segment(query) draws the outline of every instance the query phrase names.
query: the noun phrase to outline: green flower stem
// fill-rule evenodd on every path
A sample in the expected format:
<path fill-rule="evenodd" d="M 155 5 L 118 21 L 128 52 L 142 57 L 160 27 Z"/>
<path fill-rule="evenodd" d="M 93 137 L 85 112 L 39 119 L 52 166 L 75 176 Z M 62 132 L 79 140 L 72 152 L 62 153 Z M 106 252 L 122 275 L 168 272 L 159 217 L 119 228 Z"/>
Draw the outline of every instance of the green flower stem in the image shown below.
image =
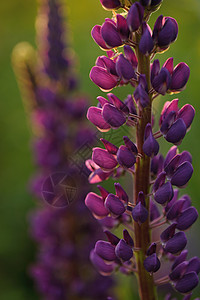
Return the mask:
<path fill-rule="evenodd" d="M 151 236 L 150 223 L 149 218 L 146 222 L 140 225 L 136 222 L 134 222 L 135 240 L 135 247 L 140 250 L 135 251 L 135 255 L 137 264 L 137 269 L 138 271 L 137 276 L 139 287 L 139 294 L 141 300 L 157 300 L 157 294 L 153 278 L 145 269 L 143 265 L 143 262 L 146 257 L 146 252 L 148 248 L 151 243 Z M 151 123 L 151 103 L 152 99 L 151 99 L 149 106 L 144 109 L 141 109 L 139 114 L 140 118 L 136 130 L 136 139 L 138 150 L 138 152 L 142 154 L 142 158 L 137 158 L 135 174 L 134 199 L 134 204 L 136 204 L 137 199 L 139 191 L 143 191 L 144 195 L 149 195 L 150 177 L 150 158 L 145 155 L 142 150 L 144 139 L 144 134 L 147 123 Z M 137 46 L 136 51 L 138 62 L 138 69 L 139 73 L 146 75 L 146 79 L 148 84 L 148 89 L 151 90 L 150 73 L 150 60 L 149 56 L 145 56 L 140 52 Z M 149 212 L 149 197 L 146 197 L 146 207 Z M 136 37 L 136 42 L 139 43 L 140 36 L 139 33 Z"/>

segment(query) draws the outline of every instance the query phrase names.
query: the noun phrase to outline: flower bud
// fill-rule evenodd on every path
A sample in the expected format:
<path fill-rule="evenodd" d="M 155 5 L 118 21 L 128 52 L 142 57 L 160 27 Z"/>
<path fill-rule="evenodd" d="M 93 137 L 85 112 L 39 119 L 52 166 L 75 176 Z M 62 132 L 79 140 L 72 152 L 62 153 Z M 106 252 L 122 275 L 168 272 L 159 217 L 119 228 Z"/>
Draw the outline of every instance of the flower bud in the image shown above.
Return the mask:
<path fill-rule="evenodd" d="M 148 211 L 145 207 L 145 200 L 143 192 L 140 192 L 138 196 L 137 203 L 135 207 L 133 208 L 132 212 L 132 216 L 135 222 L 142 223 L 143 223 L 147 220 L 148 216 Z"/>
<path fill-rule="evenodd" d="M 121 183 L 116 183 L 114 184 L 115 188 L 116 194 L 121 200 L 125 201 L 125 203 L 128 203 L 129 199 L 127 194 L 120 184 Z"/>
<path fill-rule="evenodd" d="M 174 194 L 172 186 L 170 182 L 167 182 L 160 187 L 159 188 L 155 193 L 154 196 L 155 201 L 158 203 L 163 205 L 164 204 L 167 202 L 168 202 L 172 199 Z"/>
<path fill-rule="evenodd" d="M 120 0 L 100 0 L 101 3 L 103 7 L 107 10 L 117 9 L 121 7 L 121 5 Z"/>
<path fill-rule="evenodd" d="M 158 154 L 159 150 L 159 145 L 158 143 L 153 136 L 152 131 L 151 124 L 149 123 L 146 125 L 144 139 L 143 150 L 146 155 L 150 157 L 152 157 Z"/>
<path fill-rule="evenodd" d="M 139 44 L 139 48 L 140 52 L 144 55 L 149 55 L 153 49 L 154 47 L 154 45 L 150 30 L 150 27 L 144 22 L 142 25 L 142 35 Z"/>
<path fill-rule="evenodd" d="M 133 32 L 137 31 L 142 23 L 143 18 L 144 14 L 144 9 L 140 3 L 136 2 L 131 7 L 128 13 L 127 20 L 127 24 L 129 28 L 130 31 Z"/>
<path fill-rule="evenodd" d="M 193 168 L 191 163 L 189 162 L 185 162 L 179 166 L 176 170 L 171 179 L 171 184 L 176 186 L 180 188 L 185 186 L 192 176 L 193 172 Z"/>
<path fill-rule="evenodd" d="M 120 239 L 115 235 L 109 231 L 105 231 L 104 233 L 105 233 L 107 237 L 109 242 L 113 245 L 115 246 L 119 243 Z"/>
<path fill-rule="evenodd" d="M 184 90 L 185 87 L 190 75 L 190 69 L 187 64 L 183 63 L 179 63 L 175 68 L 172 75 L 172 78 L 170 90 L 174 92 L 180 91 Z"/>
<path fill-rule="evenodd" d="M 115 249 L 115 252 L 116 256 L 124 261 L 127 261 L 131 259 L 133 255 L 133 252 L 131 248 L 126 242 L 125 240 L 121 239 L 117 245 Z"/>
<path fill-rule="evenodd" d="M 164 249 L 165 249 L 165 251 L 170 253 L 175 254 L 183 250 L 185 247 L 187 243 L 187 240 L 184 232 L 178 232 L 170 239 L 167 242 Z"/>
<path fill-rule="evenodd" d="M 111 104 L 105 104 L 103 108 L 102 113 L 104 120 L 113 128 L 117 128 L 121 126 L 126 122 L 126 118 L 123 113 L 116 108 L 116 107 Z"/>
<path fill-rule="evenodd" d="M 99 140 L 101 140 L 104 145 L 104 146 L 109 153 L 115 155 L 117 154 L 118 148 L 118 147 L 106 140 L 102 138 Z"/>
<path fill-rule="evenodd" d="M 177 259 L 174 260 L 174 262 L 171 268 L 173 270 L 180 264 L 184 261 L 186 260 L 188 252 L 188 250 L 183 250 L 179 256 L 175 258 Z"/>
<path fill-rule="evenodd" d="M 107 50 L 111 48 L 109 47 L 108 47 L 102 37 L 101 32 L 101 26 L 99 25 L 95 25 L 92 30 L 91 33 L 92 37 L 97 44 L 104 50 Z"/>
<path fill-rule="evenodd" d="M 147 257 L 144 261 L 144 267 L 146 270 L 146 271 L 151 273 L 153 272 L 157 272 L 159 270 L 160 266 L 160 262 L 156 254 L 156 253 L 153 254 Z"/>
<path fill-rule="evenodd" d="M 117 30 L 116 26 L 110 21 L 105 21 L 101 28 L 101 34 L 103 39 L 108 47 L 114 48 L 117 47 L 121 46 L 123 43 L 119 33 Z"/>
<path fill-rule="evenodd" d="M 119 216 L 123 214 L 125 212 L 125 208 L 123 203 L 122 202 L 118 197 L 113 194 L 109 194 L 106 199 L 105 202 L 105 206 L 110 213 L 115 216 Z"/>
<path fill-rule="evenodd" d="M 101 240 L 97 241 L 96 243 L 94 251 L 96 252 L 97 256 L 98 255 L 103 259 L 107 261 L 114 261 L 116 258 L 115 251 L 115 247 L 108 242 Z"/>
<path fill-rule="evenodd" d="M 132 66 L 130 62 L 125 58 L 123 54 L 120 54 L 116 62 L 116 68 L 118 76 L 123 79 L 128 80 L 132 79 L 132 78 L 136 79 L 136 75 Z"/>
<path fill-rule="evenodd" d="M 136 163 L 136 159 L 133 153 L 125 146 L 121 145 L 119 148 L 119 149 L 117 153 L 117 159 L 118 163 L 123 167 L 128 168 L 134 167 L 132 166 Z"/>
<path fill-rule="evenodd" d="M 198 218 L 198 214 L 197 210 L 193 207 L 189 207 L 181 213 L 181 214 L 177 219 L 177 229 L 182 230 L 186 230 L 191 226 L 192 226 L 197 219 Z"/>
<path fill-rule="evenodd" d="M 167 242 L 168 240 L 174 236 L 177 225 L 177 223 L 174 223 L 172 224 L 168 227 L 161 233 L 160 237 L 163 242 Z"/>
<path fill-rule="evenodd" d="M 129 246 L 133 248 L 134 246 L 134 242 L 128 231 L 125 229 L 123 231 L 123 236 L 125 241 Z"/>
<path fill-rule="evenodd" d="M 190 272 L 186 274 L 176 283 L 175 288 L 178 292 L 183 293 L 187 293 L 193 290 L 198 284 L 199 280 L 197 274 L 194 272 Z"/>

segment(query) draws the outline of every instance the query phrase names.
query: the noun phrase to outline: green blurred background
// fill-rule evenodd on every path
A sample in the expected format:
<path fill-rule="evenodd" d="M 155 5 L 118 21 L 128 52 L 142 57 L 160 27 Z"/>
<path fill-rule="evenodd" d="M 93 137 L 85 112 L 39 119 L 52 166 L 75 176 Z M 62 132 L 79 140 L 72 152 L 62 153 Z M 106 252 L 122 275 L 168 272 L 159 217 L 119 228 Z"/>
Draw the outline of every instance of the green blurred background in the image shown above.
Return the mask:
<path fill-rule="evenodd" d="M 0 154 L 0 172 L 1 176 L 0 185 L 1 196 L 0 205 L 0 300 L 11 300 L 40 299 L 34 291 L 32 282 L 27 275 L 27 267 L 34 259 L 35 246 L 28 237 L 28 230 L 27 214 L 35 205 L 34 201 L 29 194 L 27 188 L 27 183 L 34 169 L 30 146 L 30 139 L 31 133 L 27 125 L 27 121 L 16 81 L 11 67 L 11 53 L 13 48 L 18 42 L 27 41 L 35 46 L 35 34 L 36 0 L 12 0 L 8 1 L 1 1 L 0 10 L 0 111 L 0 137 L 1 141 Z M 191 69 L 191 76 L 187 88 L 179 97 L 181 106 L 188 102 L 196 108 L 196 116 L 191 131 L 184 140 L 180 148 L 189 150 L 193 156 L 194 168 L 195 172 L 186 191 L 192 196 L 193 204 L 200 210 L 199 192 L 200 184 L 200 125 L 199 94 L 200 82 L 199 78 L 200 64 L 200 0 L 165 0 L 159 12 L 176 18 L 179 24 L 179 34 L 178 41 L 171 46 L 170 50 L 160 57 L 162 61 L 171 56 L 175 57 L 175 64 L 181 61 L 188 63 Z M 97 56 L 103 54 L 90 37 L 91 28 L 96 24 L 102 24 L 105 17 L 111 15 L 101 8 L 99 0 L 64 0 L 68 6 L 68 15 L 72 37 L 71 41 L 79 59 L 78 63 L 82 85 L 82 90 L 90 94 L 92 103 L 96 103 L 96 97 L 102 93 L 89 79 L 88 75 L 90 69 L 93 65 Z M 200 251 L 199 233 L 200 225 L 200 220 L 188 234 L 190 238 L 189 246 L 191 255 L 198 255 Z M 164 102 L 173 98 L 173 96 L 167 96 L 158 100 L 156 110 L 160 109 Z M 122 277 L 124 287 L 121 292 L 121 299 L 130 299 L 125 287 L 125 278 Z M 122 89 L 115 93 L 125 99 L 127 89 Z M 162 146 L 164 153 L 170 147 L 165 141 Z M 195 289 L 195 296 L 200 296 L 200 289 Z M 158 12 L 151 17 L 153 22 L 157 18 Z"/>

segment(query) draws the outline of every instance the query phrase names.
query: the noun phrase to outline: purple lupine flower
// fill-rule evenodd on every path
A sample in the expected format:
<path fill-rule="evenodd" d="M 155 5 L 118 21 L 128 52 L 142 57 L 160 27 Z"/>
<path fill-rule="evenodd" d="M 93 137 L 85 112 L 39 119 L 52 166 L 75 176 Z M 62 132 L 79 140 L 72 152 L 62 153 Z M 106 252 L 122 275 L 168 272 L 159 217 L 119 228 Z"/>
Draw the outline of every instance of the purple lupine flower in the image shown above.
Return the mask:
<path fill-rule="evenodd" d="M 15 67 L 20 73 L 20 79 L 23 84 L 28 82 L 28 86 L 24 86 L 26 93 L 26 102 L 31 102 L 30 116 L 34 132 L 33 147 L 38 171 L 31 183 L 32 192 L 41 200 L 40 206 L 31 216 L 31 234 L 38 244 L 38 251 L 37 260 L 31 268 L 30 272 L 43 299 L 53 300 L 70 299 L 106 299 L 110 293 L 113 282 L 112 278 L 106 279 L 97 272 L 90 263 L 90 257 L 103 274 L 112 272 L 113 267 L 105 263 L 102 257 L 111 260 L 110 251 L 101 252 L 102 244 L 98 243 L 97 253 L 92 254 L 92 249 L 96 240 L 104 238 L 100 222 L 93 219 L 83 201 L 90 188 L 87 181 L 88 172 L 83 159 L 76 155 L 77 149 L 81 149 L 85 145 L 94 145 L 94 131 L 86 125 L 84 119 L 88 105 L 87 97 L 80 95 L 74 96 L 71 92 L 75 89 L 77 80 L 73 74 L 73 62 L 68 54 L 69 50 L 63 39 L 64 27 L 60 0 L 43 0 L 41 4 L 39 17 L 44 22 L 38 26 L 38 33 L 42 28 L 42 35 L 38 38 L 39 56 L 34 57 L 35 51 L 28 44 L 19 45 L 16 51 L 16 58 L 20 64 Z M 97 218 L 106 218 L 109 212 L 104 205 L 104 201 L 107 196 L 106 191 L 100 187 L 101 197 L 93 193 L 88 195 L 88 206 Z M 103 57 L 99 62 L 110 68 L 113 72 L 114 67 L 108 58 Z M 109 125 L 102 119 L 98 119 L 96 125 L 104 129 L 111 129 Z M 104 139 L 104 144 L 111 153 L 119 149 Z M 104 224 L 116 227 L 116 222 L 112 220 Z M 97 108 L 91 115 L 101 115 L 101 111 Z M 109 250 L 113 249 L 114 260 L 116 258 L 114 246 L 110 246 Z M 44 207 L 43 199 L 47 202 L 49 206 Z"/>
<path fill-rule="evenodd" d="M 199 258 L 195 257 L 187 262 L 187 239 L 185 231 L 193 225 L 198 217 L 198 212 L 192 205 L 190 197 L 186 195 L 179 197 L 179 188 L 183 189 L 188 183 L 193 174 L 192 159 L 191 154 L 186 151 L 179 153 L 178 147 L 190 129 L 195 113 L 194 109 L 189 103 L 179 108 L 177 99 L 165 103 L 160 115 L 153 115 L 154 99 L 160 95 L 179 93 L 185 88 L 190 74 L 189 66 L 182 62 L 174 67 L 173 58 L 169 58 L 161 67 L 158 59 L 153 60 L 156 54 L 166 51 L 177 38 L 178 32 L 178 23 L 171 17 L 158 16 L 152 31 L 148 24 L 148 20 L 152 12 L 158 10 L 162 0 L 118 1 L 102 1 L 103 7 L 116 9 L 123 8 L 123 13 L 114 13 L 112 19 L 107 19 L 102 26 L 96 25 L 92 31 L 93 38 L 102 49 L 107 51 L 107 61 L 100 56 L 90 74 L 92 80 L 102 90 L 109 91 L 115 87 L 130 85 L 134 90 L 123 102 L 113 94 L 108 94 L 108 100 L 101 96 L 97 98 L 99 103 L 97 108 L 93 107 L 89 108 L 87 118 L 101 131 L 116 130 L 122 126 L 132 133 L 135 127 L 136 142 L 131 134 L 123 137 L 124 145 L 114 145 L 108 140 L 102 140 L 106 149 L 94 148 L 92 159 L 85 163 L 92 173 L 89 178 L 90 183 L 94 183 L 107 180 L 111 177 L 118 181 L 114 184 L 116 194 L 100 189 L 100 196 L 90 192 L 84 201 L 95 218 L 99 219 L 105 231 L 108 241 L 104 243 L 100 241 L 101 251 L 97 253 L 98 245 L 97 241 L 93 254 L 92 261 L 101 274 L 108 275 L 116 270 L 120 270 L 123 274 L 131 275 L 137 272 L 140 299 L 157 299 L 155 286 L 170 283 L 176 291 L 186 295 L 183 300 L 190 299 L 192 291 L 198 284 L 198 274 L 200 270 Z M 133 199 L 126 191 L 125 186 L 119 183 L 120 176 L 129 173 L 134 177 L 134 192 Z M 159 152 L 159 144 L 157 140 L 162 137 L 172 145 L 165 158 Z M 155 122 L 159 122 L 159 129 L 156 133 L 153 130 Z M 118 235 L 110 232 L 118 227 Z M 125 176 L 125 182 L 130 186 L 129 178 Z M 124 225 L 123 237 L 119 225 Z M 172 296 L 168 294 L 165 300 L 170 300 Z M 157 272 L 154 276 L 149 276 Z"/>

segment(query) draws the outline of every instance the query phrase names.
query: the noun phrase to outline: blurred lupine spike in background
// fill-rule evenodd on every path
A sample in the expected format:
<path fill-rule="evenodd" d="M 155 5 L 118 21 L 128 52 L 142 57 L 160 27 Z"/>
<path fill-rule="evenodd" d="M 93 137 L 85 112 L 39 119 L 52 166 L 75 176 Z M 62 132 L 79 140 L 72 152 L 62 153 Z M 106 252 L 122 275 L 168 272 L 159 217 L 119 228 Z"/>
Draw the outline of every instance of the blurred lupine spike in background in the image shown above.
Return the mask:
<path fill-rule="evenodd" d="M 86 145 L 93 145 L 95 138 L 95 131 L 85 124 L 85 115 L 88 104 L 88 98 L 80 93 L 75 95 L 73 91 L 77 91 L 77 81 L 73 71 L 73 60 L 71 60 L 69 45 L 65 43 L 63 36 L 65 29 L 62 1 L 56 0 L 40 1 L 39 17 L 42 10 L 42 19 L 46 24 L 37 22 L 37 33 L 42 35 L 38 39 L 39 49 L 47 49 L 43 52 L 35 51 L 28 43 L 22 43 L 16 46 L 13 52 L 13 64 L 25 103 L 29 103 L 27 111 L 33 130 L 32 146 L 37 170 L 30 183 L 31 192 L 38 200 L 38 208 L 30 216 L 30 234 L 38 244 L 37 260 L 30 268 L 30 274 L 34 279 L 38 290 L 44 299 L 53 300 L 70 299 L 74 300 L 81 299 L 105 299 L 112 291 L 113 279 L 107 279 L 102 276 L 94 269 L 89 260 L 90 252 L 96 241 L 102 237 L 103 232 L 97 221 L 93 219 L 84 203 L 85 196 L 89 190 L 89 185 L 87 181 L 87 177 L 82 175 L 81 171 L 88 173 L 84 163 L 87 153 L 79 157 L 76 165 L 75 153 Z M 40 24 L 43 28 L 40 34 Z"/>

